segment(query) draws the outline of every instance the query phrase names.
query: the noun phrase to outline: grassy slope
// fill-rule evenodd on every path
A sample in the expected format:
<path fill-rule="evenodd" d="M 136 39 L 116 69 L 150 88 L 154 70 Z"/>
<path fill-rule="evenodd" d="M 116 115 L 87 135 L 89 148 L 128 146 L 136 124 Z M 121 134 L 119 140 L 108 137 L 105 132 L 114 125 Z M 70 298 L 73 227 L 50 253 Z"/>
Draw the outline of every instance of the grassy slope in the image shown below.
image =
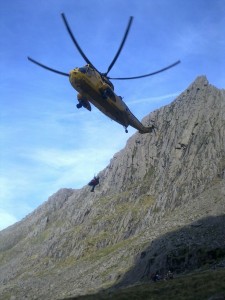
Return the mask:
<path fill-rule="evenodd" d="M 65 299 L 63 300 L 73 300 L 77 299 L 82 300 L 95 300 L 99 299 L 124 300 L 134 300 L 139 299 L 143 300 L 147 299 L 152 300 L 172 300 L 176 299 L 183 300 L 205 300 L 209 299 L 213 296 L 215 296 L 211 299 L 225 299 L 225 268 L 222 269 L 212 270 L 197 273 L 193 273 L 185 276 L 180 276 L 172 280 L 166 281 L 161 281 L 154 283 L 145 284 L 141 284 L 122 289 L 112 292 L 104 291 L 97 294 L 90 295 L 71 298 Z"/>

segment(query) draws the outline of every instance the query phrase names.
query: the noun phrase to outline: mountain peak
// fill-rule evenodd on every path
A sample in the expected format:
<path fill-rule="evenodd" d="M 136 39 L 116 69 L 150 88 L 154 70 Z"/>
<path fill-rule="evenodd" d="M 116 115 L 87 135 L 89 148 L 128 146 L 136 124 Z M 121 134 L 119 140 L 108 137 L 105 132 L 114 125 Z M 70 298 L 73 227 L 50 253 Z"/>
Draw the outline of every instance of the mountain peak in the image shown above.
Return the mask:
<path fill-rule="evenodd" d="M 72 294 L 76 295 L 100 288 L 121 284 L 127 284 L 150 278 L 152 272 L 159 270 L 164 273 L 168 268 L 174 267 L 174 272 L 179 273 L 209 264 L 207 253 L 220 253 L 220 257 L 215 257 L 214 262 L 225 258 L 224 244 L 221 243 L 225 227 L 224 218 L 220 216 L 225 214 L 224 200 L 225 192 L 225 93 L 209 84 L 206 76 L 200 76 L 170 104 L 149 114 L 144 120 L 147 124 L 153 119 L 157 129 L 155 133 L 142 135 L 137 132 L 127 141 L 125 148 L 115 154 L 106 168 L 99 173 L 100 183 L 94 193 L 90 193 L 90 188 L 86 186 L 79 190 L 61 189 L 46 202 L 18 224 L 0 232 L 0 259 L 1 263 L 0 276 L 1 287 L 0 294 L 4 296 L 9 292 L 22 299 L 26 296 L 31 299 L 35 296 L 39 299 L 54 299 Z M 199 259 L 198 253 L 204 253 L 204 260 Z M 132 267 L 135 261 L 141 268 Z M 210 243 L 211 238 L 214 242 Z"/>

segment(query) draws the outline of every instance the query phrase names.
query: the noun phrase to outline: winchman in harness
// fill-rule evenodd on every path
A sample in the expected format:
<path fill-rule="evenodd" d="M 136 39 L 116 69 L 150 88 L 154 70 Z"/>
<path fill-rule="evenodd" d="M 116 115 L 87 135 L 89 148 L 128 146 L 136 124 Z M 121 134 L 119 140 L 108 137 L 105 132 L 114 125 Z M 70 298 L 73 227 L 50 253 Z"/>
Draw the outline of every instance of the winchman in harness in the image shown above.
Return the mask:
<path fill-rule="evenodd" d="M 99 177 L 94 176 L 94 178 L 87 184 L 90 186 L 92 186 L 91 192 L 94 192 L 95 186 L 97 186 L 99 183 Z"/>

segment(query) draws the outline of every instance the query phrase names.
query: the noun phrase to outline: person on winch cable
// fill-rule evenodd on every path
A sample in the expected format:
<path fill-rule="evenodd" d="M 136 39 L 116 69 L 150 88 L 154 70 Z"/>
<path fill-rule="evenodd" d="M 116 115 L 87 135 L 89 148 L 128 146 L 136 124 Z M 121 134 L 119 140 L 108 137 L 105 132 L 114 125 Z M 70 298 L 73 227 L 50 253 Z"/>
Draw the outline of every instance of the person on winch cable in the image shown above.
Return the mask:
<path fill-rule="evenodd" d="M 95 186 L 97 186 L 99 183 L 99 177 L 94 176 L 94 178 L 87 184 L 90 186 L 92 186 L 91 192 L 94 192 Z"/>

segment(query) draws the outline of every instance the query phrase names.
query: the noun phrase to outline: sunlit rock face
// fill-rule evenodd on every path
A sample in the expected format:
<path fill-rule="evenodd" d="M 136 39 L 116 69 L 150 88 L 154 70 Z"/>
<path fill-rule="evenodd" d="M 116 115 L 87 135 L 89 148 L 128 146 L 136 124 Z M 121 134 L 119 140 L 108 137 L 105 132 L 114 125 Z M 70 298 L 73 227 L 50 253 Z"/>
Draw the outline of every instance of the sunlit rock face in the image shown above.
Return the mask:
<path fill-rule="evenodd" d="M 211 264 L 225 260 L 224 240 L 225 190 L 225 92 L 209 84 L 205 76 L 200 76 L 191 85 L 170 104 L 150 113 L 143 121 L 146 126 L 153 120 L 157 129 L 154 133 L 141 135 L 137 132 L 128 140 L 125 148 L 114 155 L 107 167 L 99 173 L 101 185 L 96 187 L 94 193 L 90 193 L 90 187 L 86 186 L 79 190 L 61 189 L 53 195 L 42 205 L 20 222 L 0 232 L 0 299 L 7 299 L 58 299 L 72 295 L 83 294 L 103 288 L 133 283 L 150 278 L 151 274 L 157 270 L 164 272 L 171 268 L 177 273 L 203 267 L 206 263 Z"/>

